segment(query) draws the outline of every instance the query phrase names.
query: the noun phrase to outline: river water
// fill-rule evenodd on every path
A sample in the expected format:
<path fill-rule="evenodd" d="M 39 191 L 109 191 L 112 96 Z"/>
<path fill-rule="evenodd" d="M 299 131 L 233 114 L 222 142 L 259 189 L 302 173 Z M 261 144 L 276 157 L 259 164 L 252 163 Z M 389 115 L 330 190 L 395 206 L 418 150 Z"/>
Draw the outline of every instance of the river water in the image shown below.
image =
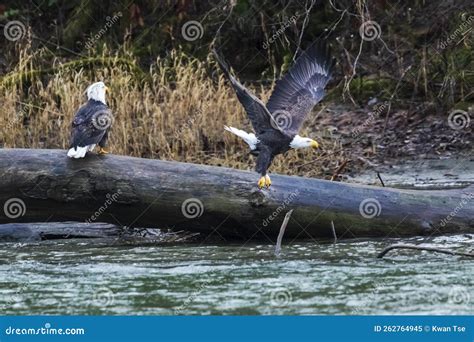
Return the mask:
<path fill-rule="evenodd" d="M 50 314 L 72 314 L 76 315 L 105 314 L 117 315 L 222 314 L 252 315 L 269 314 L 349 314 L 474 314 L 474 259 L 418 251 L 400 250 L 392 251 L 383 259 L 375 259 L 376 254 L 388 244 L 403 241 L 398 239 L 341 241 L 336 244 L 311 241 L 284 245 L 281 256 L 275 258 L 271 244 L 200 245 L 196 244 L 167 246 L 151 245 L 133 246 L 91 239 L 87 240 L 60 240 L 28 244 L 0 243 L 0 313 L 13 315 Z M 472 250 L 474 240 L 472 234 L 434 238 L 429 244 L 464 251 Z M 407 243 L 421 243 L 423 238 L 403 239 Z"/>

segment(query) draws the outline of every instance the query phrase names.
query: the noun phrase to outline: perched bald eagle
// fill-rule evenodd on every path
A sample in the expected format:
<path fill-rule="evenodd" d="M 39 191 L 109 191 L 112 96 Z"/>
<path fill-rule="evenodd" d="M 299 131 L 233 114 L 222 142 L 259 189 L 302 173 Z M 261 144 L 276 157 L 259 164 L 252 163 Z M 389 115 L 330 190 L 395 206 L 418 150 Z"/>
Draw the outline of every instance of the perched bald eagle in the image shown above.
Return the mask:
<path fill-rule="evenodd" d="M 242 138 L 249 146 L 252 154 L 257 156 L 256 165 L 256 170 L 261 176 L 258 181 L 258 188 L 268 187 L 272 184 L 267 171 L 275 155 L 286 153 L 291 148 L 295 149 L 306 147 L 318 148 L 318 144 L 315 140 L 299 136 L 298 133 L 307 115 L 311 110 L 325 95 L 324 89 L 331 77 L 331 73 L 334 62 L 329 55 L 329 51 L 323 43 L 313 43 L 311 47 L 301 54 L 284 77 L 277 82 L 274 90 L 266 105 L 248 90 L 230 74 L 229 69 L 225 63 L 214 50 L 213 52 L 223 72 L 230 81 L 240 101 L 247 113 L 256 134 L 246 132 L 236 128 L 225 126 L 226 130 Z"/>
<path fill-rule="evenodd" d="M 91 85 L 87 88 L 87 92 L 88 102 L 79 109 L 74 118 L 72 124 L 72 130 L 70 146 L 67 156 L 71 158 L 83 158 L 88 151 L 92 151 L 99 144 L 99 154 L 105 154 L 109 153 L 104 148 L 107 141 L 109 128 L 112 122 L 112 114 L 106 103 L 105 97 L 107 88 L 103 82 L 98 82 Z"/>

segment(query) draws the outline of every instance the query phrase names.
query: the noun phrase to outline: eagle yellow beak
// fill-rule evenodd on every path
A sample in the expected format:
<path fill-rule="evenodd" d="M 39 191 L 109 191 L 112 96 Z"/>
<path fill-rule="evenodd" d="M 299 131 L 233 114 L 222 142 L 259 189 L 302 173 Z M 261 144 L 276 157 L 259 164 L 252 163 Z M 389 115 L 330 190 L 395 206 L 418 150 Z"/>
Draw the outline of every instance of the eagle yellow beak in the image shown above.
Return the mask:
<path fill-rule="evenodd" d="M 315 149 L 319 147 L 319 145 L 317 141 L 313 140 L 310 142 L 310 146 Z"/>
<path fill-rule="evenodd" d="M 106 85 L 105 87 L 105 91 L 108 92 L 109 90 L 109 89 Z"/>

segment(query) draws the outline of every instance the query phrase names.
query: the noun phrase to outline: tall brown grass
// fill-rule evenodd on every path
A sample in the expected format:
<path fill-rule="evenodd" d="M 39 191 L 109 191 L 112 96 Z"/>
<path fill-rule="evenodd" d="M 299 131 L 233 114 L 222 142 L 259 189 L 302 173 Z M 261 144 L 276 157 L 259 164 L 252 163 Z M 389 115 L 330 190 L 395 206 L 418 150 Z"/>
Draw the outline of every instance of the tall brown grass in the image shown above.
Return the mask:
<path fill-rule="evenodd" d="M 59 60 L 54 60 L 51 67 L 45 75 L 37 70 L 42 68 L 34 62 L 38 56 L 21 51 L 18 65 L 8 76 L 8 83 L 4 77 L 0 99 L 2 106 L 0 118 L 0 142 L 4 147 L 31 148 L 54 148 L 67 149 L 69 142 L 71 121 L 79 106 L 86 101 L 85 90 L 90 83 L 103 80 L 110 89 L 107 101 L 115 116 L 109 139 L 109 150 L 115 154 L 214 165 L 253 170 L 254 162 L 244 142 L 222 129 L 225 125 L 231 125 L 248 131 L 252 129 L 247 117 L 235 94 L 221 74 L 210 56 L 203 62 L 173 51 L 166 58 L 158 59 L 145 74 L 138 77 L 136 73 L 118 63 L 118 57 L 104 54 L 102 58 L 113 58 L 109 65 L 90 68 L 64 68 Z M 287 155 L 276 158 L 271 168 L 272 172 L 313 176 L 324 173 L 317 162 L 297 169 L 297 166 L 321 157 L 321 152 L 303 150 L 287 152 Z M 321 142 L 325 151 L 340 150 L 337 142 L 330 139 L 318 137 L 318 132 L 306 127 L 301 134 L 314 137 Z M 251 87 L 265 102 L 271 92 L 271 87 Z"/>

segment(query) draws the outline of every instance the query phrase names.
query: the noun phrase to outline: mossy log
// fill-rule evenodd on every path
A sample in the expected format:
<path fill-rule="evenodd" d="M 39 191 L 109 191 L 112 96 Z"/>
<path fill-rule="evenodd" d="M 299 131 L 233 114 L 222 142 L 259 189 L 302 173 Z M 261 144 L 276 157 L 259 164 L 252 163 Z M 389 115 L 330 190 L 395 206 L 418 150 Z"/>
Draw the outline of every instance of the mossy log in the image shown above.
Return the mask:
<path fill-rule="evenodd" d="M 214 234 L 225 239 L 258 239 L 275 238 L 286 213 L 290 210 L 294 210 L 285 232 L 285 238 L 300 239 L 332 236 L 331 220 L 339 238 L 402 236 L 474 232 L 474 185 L 464 189 L 444 190 L 407 190 L 350 184 L 292 176 L 272 175 L 273 186 L 269 189 L 259 190 L 256 186 L 258 175 L 254 172 L 218 167 L 113 155 L 98 156 L 90 152 L 85 159 L 75 160 L 67 159 L 65 150 L 1 149 L 0 154 L 0 204 L 3 208 L 0 223 L 81 221 L 110 223 L 122 226 L 169 228 L 201 233 L 204 237 Z"/>

